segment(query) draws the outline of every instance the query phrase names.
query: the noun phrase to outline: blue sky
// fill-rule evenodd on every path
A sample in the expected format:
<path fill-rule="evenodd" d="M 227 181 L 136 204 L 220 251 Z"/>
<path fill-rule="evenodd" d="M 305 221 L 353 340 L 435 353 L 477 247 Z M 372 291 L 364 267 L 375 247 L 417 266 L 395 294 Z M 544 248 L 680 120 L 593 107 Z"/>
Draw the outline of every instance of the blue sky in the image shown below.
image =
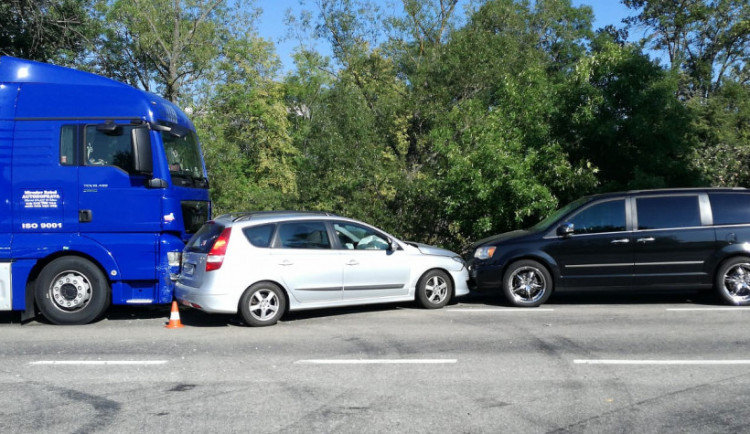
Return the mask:
<path fill-rule="evenodd" d="M 293 15 L 298 15 L 299 11 L 303 9 L 311 10 L 317 15 L 317 8 L 315 0 L 257 0 L 255 5 L 264 11 L 256 24 L 259 36 L 272 41 L 276 44 L 276 51 L 282 61 L 285 70 L 293 70 L 293 63 L 291 55 L 298 44 L 296 40 L 286 40 L 287 30 L 284 20 L 287 11 L 291 10 Z M 596 29 L 611 24 L 622 28 L 621 19 L 634 14 L 617 0 L 572 0 L 573 6 L 588 5 L 592 7 L 595 15 L 594 28 Z M 378 0 L 384 5 L 391 3 L 400 4 L 400 0 Z M 321 45 L 317 45 L 318 50 L 323 53 L 330 53 L 330 49 Z M 459 8 L 468 2 L 465 0 L 459 0 Z"/>

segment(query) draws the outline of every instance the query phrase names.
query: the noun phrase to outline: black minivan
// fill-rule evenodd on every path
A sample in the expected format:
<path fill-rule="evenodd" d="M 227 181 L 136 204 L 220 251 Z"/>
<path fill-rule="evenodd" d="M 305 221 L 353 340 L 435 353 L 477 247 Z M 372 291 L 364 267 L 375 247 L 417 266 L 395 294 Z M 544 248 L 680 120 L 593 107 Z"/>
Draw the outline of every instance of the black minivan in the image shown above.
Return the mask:
<path fill-rule="evenodd" d="M 714 287 L 727 302 L 736 305 L 750 305 L 750 191 L 743 188 L 645 190 L 587 196 L 568 204 L 531 228 L 493 236 L 474 243 L 468 253 L 470 288 L 477 290 L 501 290 L 510 303 L 516 306 L 534 307 L 545 302 L 555 288 L 586 287 L 690 288 L 695 289 Z"/>

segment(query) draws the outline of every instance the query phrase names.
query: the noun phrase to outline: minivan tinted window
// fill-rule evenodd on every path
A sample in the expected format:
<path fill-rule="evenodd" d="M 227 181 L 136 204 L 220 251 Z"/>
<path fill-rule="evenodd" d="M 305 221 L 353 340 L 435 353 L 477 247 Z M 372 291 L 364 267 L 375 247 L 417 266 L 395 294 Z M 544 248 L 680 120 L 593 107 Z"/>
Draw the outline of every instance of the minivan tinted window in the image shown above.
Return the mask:
<path fill-rule="evenodd" d="M 724 193 L 717 193 L 715 194 L 709 194 L 710 201 L 713 214 L 713 224 L 718 225 L 745 224 L 750 223 L 750 195 L 746 194 Z"/>
<path fill-rule="evenodd" d="M 636 198 L 638 230 L 655 229 L 678 228 L 701 226 L 701 222 L 699 201 L 697 195 L 685 195 L 681 196 L 667 196 Z"/>
<path fill-rule="evenodd" d="M 625 200 L 619 199 L 598 203 L 589 207 L 572 217 L 570 221 L 574 226 L 574 234 L 586 234 L 624 231 L 626 227 Z"/>

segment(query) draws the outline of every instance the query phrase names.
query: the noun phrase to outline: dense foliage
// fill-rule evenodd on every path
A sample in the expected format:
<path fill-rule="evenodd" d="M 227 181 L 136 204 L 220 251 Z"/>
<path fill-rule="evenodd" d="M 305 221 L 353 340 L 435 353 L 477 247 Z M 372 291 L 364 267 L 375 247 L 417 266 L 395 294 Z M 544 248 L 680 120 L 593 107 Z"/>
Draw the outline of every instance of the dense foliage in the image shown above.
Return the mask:
<path fill-rule="evenodd" d="M 0 5 L 0 53 L 87 68 L 163 95 L 190 110 L 201 135 L 216 212 L 250 209 L 312 209 L 333 211 L 377 224 L 405 238 L 457 248 L 487 235 L 528 225 L 574 197 L 595 192 L 639 188 L 715 185 L 746 186 L 750 183 L 750 9 L 746 0 L 622 0 L 633 12 L 623 28 L 593 29 L 591 8 L 575 6 L 568 0 L 404 0 L 398 12 L 378 8 L 383 2 L 364 0 L 317 0 L 300 16 L 289 16 L 289 33 L 301 39 L 294 71 L 282 71 L 273 43 L 258 36 L 252 28 L 258 11 L 239 0 L 11 0 Z M 313 39 L 330 46 L 330 58 L 310 47 Z M 636 28 L 643 39 L 627 38 Z"/>

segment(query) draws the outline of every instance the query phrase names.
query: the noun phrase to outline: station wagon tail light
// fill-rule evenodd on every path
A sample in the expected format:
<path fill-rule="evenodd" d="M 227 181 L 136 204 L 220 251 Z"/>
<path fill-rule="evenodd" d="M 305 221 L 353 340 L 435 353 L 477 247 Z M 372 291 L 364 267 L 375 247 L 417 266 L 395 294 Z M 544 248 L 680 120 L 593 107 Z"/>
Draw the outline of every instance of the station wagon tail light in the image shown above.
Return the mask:
<path fill-rule="evenodd" d="M 206 271 L 212 271 L 221 268 L 225 255 L 231 232 L 231 228 L 225 228 L 215 241 L 207 256 L 206 263 Z"/>
<path fill-rule="evenodd" d="M 474 254 L 474 258 L 476 258 L 482 260 L 491 258 L 494 254 L 496 249 L 496 246 L 485 246 L 477 249 Z"/>

